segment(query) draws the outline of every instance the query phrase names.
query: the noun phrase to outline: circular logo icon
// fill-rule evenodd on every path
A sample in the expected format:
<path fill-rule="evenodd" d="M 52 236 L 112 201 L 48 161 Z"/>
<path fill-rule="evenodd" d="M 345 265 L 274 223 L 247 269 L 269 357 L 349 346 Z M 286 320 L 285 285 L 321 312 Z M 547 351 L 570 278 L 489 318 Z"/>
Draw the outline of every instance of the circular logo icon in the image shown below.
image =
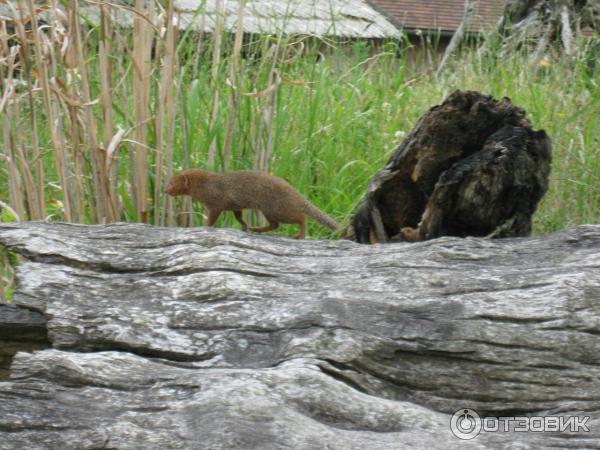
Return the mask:
<path fill-rule="evenodd" d="M 480 417 L 478 413 L 471 409 L 460 409 L 455 412 L 451 418 L 450 427 L 453 434 L 460 439 L 465 440 L 469 440 L 475 438 L 481 431 L 482 426 Z"/>

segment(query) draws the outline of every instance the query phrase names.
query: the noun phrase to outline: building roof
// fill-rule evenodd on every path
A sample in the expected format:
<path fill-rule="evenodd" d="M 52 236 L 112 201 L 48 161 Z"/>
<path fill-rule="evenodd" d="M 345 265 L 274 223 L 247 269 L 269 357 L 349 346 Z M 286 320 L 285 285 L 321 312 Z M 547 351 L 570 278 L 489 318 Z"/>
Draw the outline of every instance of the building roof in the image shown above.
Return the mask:
<path fill-rule="evenodd" d="M 438 30 L 452 32 L 458 28 L 462 20 L 464 8 L 464 0 L 369 0 L 372 6 L 386 16 L 398 26 L 406 30 Z M 474 13 L 468 30 L 472 32 L 480 32 L 491 29 L 502 15 L 507 0 L 476 0 Z"/>
<path fill-rule="evenodd" d="M 245 9 L 244 30 L 249 33 L 277 34 L 282 31 L 286 34 L 297 34 L 323 36 L 334 36 L 364 38 L 400 38 L 400 31 L 384 15 L 377 11 L 365 0 L 248 0 Z M 181 26 L 185 27 L 192 22 L 192 27 L 204 22 L 204 31 L 214 31 L 217 13 L 216 0 L 175 0 L 175 7 L 181 14 Z M 224 0 L 225 12 L 225 29 L 235 31 L 239 0 Z M 204 21 L 200 20 L 197 10 L 203 5 Z"/>
<path fill-rule="evenodd" d="M 286 34 L 294 34 L 359 38 L 400 38 L 401 30 L 439 30 L 449 32 L 455 31 L 461 23 L 465 0 L 246 0 L 244 28 L 247 33 L 277 34 L 283 30 Z M 175 0 L 175 7 L 180 16 L 180 28 L 190 27 L 209 32 L 214 30 L 216 19 L 217 0 Z M 468 31 L 478 32 L 490 29 L 502 15 L 506 0 L 475 0 L 475 12 Z M 223 0 L 225 9 L 225 29 L 235 32 L 239 0 Z M 131 8 L 134 0 L 114 0 L 109 3 L 115 6 L 115 19 L 124 25 L 131 24 L 133 14 L 127 9 L 118 7 L 119 4 Z M 83 13 L 93 21 L 98 20 L 98 7 L 92 3 L 81 2 Z M 0 16 L 12 16 L 17 0 L 0 1 Z M 35 4 L 46 3 L 36 0 Z"/>
<path fill-rule="evenodd" d="M 246 0 L 244 23 L 244 29 L 247 33 L 268 34 L 278 34 L 282 31 L 286 34 L 347 37 L 352 38 L 401 38 L 401 32 L 386 16 L 376 10 L 365 0 Z M 214 32 L 217 14 L 217 0 L 175 0 L 174 6 L 180 20 L 179 24 L 182 29 L 189 27 L 199 29 L 202 25 L 203 31 Z M 131 10 L 135 2 L 131 0 L 112 0 L 114 14 L 112 18 L 125 26 L 131 26 L 133 14 Z M 225 30 L 234 32 L 236 28 L 239 0 L 224 0 Z M 93 3 L 80 2 L 82 13 L 93 22 L 99 21 L 99 13 L 97 5 Z M 0 17 L 12 17 L 17 9 L 18 0 L 0 1 Z M 41 5 L 46 3 L 39 0 L 34 0 L 34 4 Z"/>

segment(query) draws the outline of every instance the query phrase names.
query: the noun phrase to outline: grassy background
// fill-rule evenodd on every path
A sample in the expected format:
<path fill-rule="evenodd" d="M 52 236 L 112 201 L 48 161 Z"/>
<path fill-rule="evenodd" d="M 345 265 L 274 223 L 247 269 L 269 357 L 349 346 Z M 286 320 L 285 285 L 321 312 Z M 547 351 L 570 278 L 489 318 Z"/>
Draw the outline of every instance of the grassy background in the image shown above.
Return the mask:
<path fill-rule="evenodd" d="M 536 129 L 545 129 L 553 141 L 553 162 L 550 187 L 534 218 L 534 234 L 544 234 L 579 224 L 600 222 L 600 67 L 591 72 L 583 50 L 574 60 L 553 56 L 534 64 L 524 50 L 501 60 L 466 49 L 454 58 L 438 80 L 420 59 L 404 42 L 374 46 L 364 42 L 320 42 L 280 37 L 246 37 L 239 55 L 231 36 L 225 36 L 219 52 L 214 38 L 184 32 L 169 51 L 166 35 L 154 36 L 154 57 L 141 68 L 148 77 L 148 122 L 141 125 L 135 107 L 135 66 L 132 50 L 140 38 L 133 30 L 114 27 L 108 32 L 90 23 L 90 28 L 80 32 L 81 53 L 60 53 L 65 40 L 47 43 L 54 76 L 71 98 L 82 100 L 75 107 L 49 87 L 47 92 L 65 132 L 64 156 L 67 160 L 69 179 L 81 185 L 83 195 L 80 221 L 87 223 L 102 221 L 93 208 L 97 186 L 93 180 L 93 155 L 87 147 L 90 122 L 97 128 L 100 155 L 112 137 L 123 129 L 113 159 L 118 221 L 141 221 L 136 202 L 135 170 L 149 182 L 146 201 L 149 223 L 168 224 L 169 219 L 153 213 L 169 207 L 152 193 L 161 192 L 170 172 L 189 166 L 218 170 L 264 168 L 285 179 L 339 222 L 347 221 L 364 193 L 369 180 L 422 115 L 456 89 L 474 89 L 498 98 L 506 96 L 527 112 Z M 0 161 L 0 201 L 11 205 L 8 183 L 23 192 L 27 190 L 26 169 L 33 173 L 38 160 L 43 166 L 44 218 L 64 220 L 64 200 L 69 188 L 60 182 L 56 160 L 56 145 L 52 138 L 34 47 L 30 49 L 30 60 L 20 59 L 20 66 L 11 71 L 5 60 L 0 66 L 2 79 L 12 77 L 22 84 L 8 94 L 6 80 L 0 94 L 8 97 L 2 120 L 4 154 Z M 202 225 L 202 206 L 191 206 L 178 199 L 172 209 L 177 221 L 190 216 L 190 226 Z M 26 155 L 16 170 L 17 178 L 10 180 L 6 143 L 10 141 Z M 310 238 L 329 238 L 331 232 L 312 222 L 308 231 Z M 136 142 L 148 150 L 146 165 L 135 166 Z M 102 58 L 110 63 L 108 78 L 110 89 L 102 86 Z M 219 219 L 217 226 L 238 226 L 228 213 Z M 81 79 L 81 67 L 68 59 L 78 58 L 87 68 L 87 79 Z M 222 156 L 228 137 L 232 143 L 230 161 Z M 136 132 L 143 126 L 147 133 L 147 141 L 140 143 Z M 176 63 L 173 74 L 165 71 L 169 55 Z M 15 220 L 5 208 L 0 215 L 0 221 Z M 99 54 L 100 41 L 110 48 L 109 56 Z M 208 162 L 211 145 L 216 153 L 212 166 Z M 86 87 L 93 105 L 84 106 Z M 172 123 L 172 141 L 165 137 L 168 125 Z M 283 227 L 283 234 L 295 234 L 294 227 Z M 108 130 L 105 115 L 108 109 L 112 116 Z M 26 200 L 24 218 L 32 218 Z M 165 85 L 173 98 L 164 100 Z M 257 162 L 260 155 L 266 155 L 266 165 Z M 10 38 L 19 43 L 16 31 Z M 66 30 L 72 41 L 74 30 Z M 10 278 L 5 267 L 4 278 Z"/>

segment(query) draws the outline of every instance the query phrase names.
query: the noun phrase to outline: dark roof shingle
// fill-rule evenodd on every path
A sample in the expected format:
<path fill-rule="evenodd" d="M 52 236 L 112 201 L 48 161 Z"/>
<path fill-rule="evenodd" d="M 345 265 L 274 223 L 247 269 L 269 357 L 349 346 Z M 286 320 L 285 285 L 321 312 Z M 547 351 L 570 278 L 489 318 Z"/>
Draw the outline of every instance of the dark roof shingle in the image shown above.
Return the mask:
<path fill-rule="evenodd" d="M 464 0 L 368 0 L 378 11 L 384 14 L 399 26 L 408 30 L 431 30 L 454 31 L 458 28 L 462 20 L 464 5 Z M 476 0 L 475 5 L 475 11 L 469 28 L 470 32 L 479 32 L 491 29 L 502 15 L 506 0 Z"/>

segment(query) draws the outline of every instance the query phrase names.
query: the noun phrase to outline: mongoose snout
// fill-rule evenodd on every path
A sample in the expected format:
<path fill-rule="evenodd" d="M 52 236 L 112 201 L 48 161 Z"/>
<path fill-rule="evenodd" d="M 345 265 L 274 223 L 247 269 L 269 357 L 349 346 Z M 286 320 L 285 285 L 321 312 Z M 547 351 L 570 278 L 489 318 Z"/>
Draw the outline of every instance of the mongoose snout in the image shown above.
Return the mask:
<path fill-rule="evenodd" d="M 167 186 L 165 191 L 168 195 L 175 196 L 188 194 L 190 182 L 188 177 L 184 174 L 180 174 L 171 178 L 171 179 Z"/>
<path fill-rule="evenodd" d="M 306 216 L 311 217 L 323 225 L 333 230 L 339 229 L 338 224 L 330 217 L 323 213 L 285 180 L 267 173 L 258 171 L 237 171 L 217 173 L 211 172 L 201 169 L 187 169 L 173 176 L 166 189 L 166 193 L 171 196 L 190 195 L 193 200 L 201 202 L 208 210 L 207 226 L 212 226 L 223 211 L 233 211 L 236 219 L 241 225 L 243 230 L 249 230 L 257 232 L 264 232 L 276 229 L 281 224 L 299 224 L 299 233 L 294 237 L 301 240 L 306 234 Z M 253 209 L 260 210 L 268 221 L 268 225 L 261 227 L 248 227 L 242 217 L 242 209 Z"/>

